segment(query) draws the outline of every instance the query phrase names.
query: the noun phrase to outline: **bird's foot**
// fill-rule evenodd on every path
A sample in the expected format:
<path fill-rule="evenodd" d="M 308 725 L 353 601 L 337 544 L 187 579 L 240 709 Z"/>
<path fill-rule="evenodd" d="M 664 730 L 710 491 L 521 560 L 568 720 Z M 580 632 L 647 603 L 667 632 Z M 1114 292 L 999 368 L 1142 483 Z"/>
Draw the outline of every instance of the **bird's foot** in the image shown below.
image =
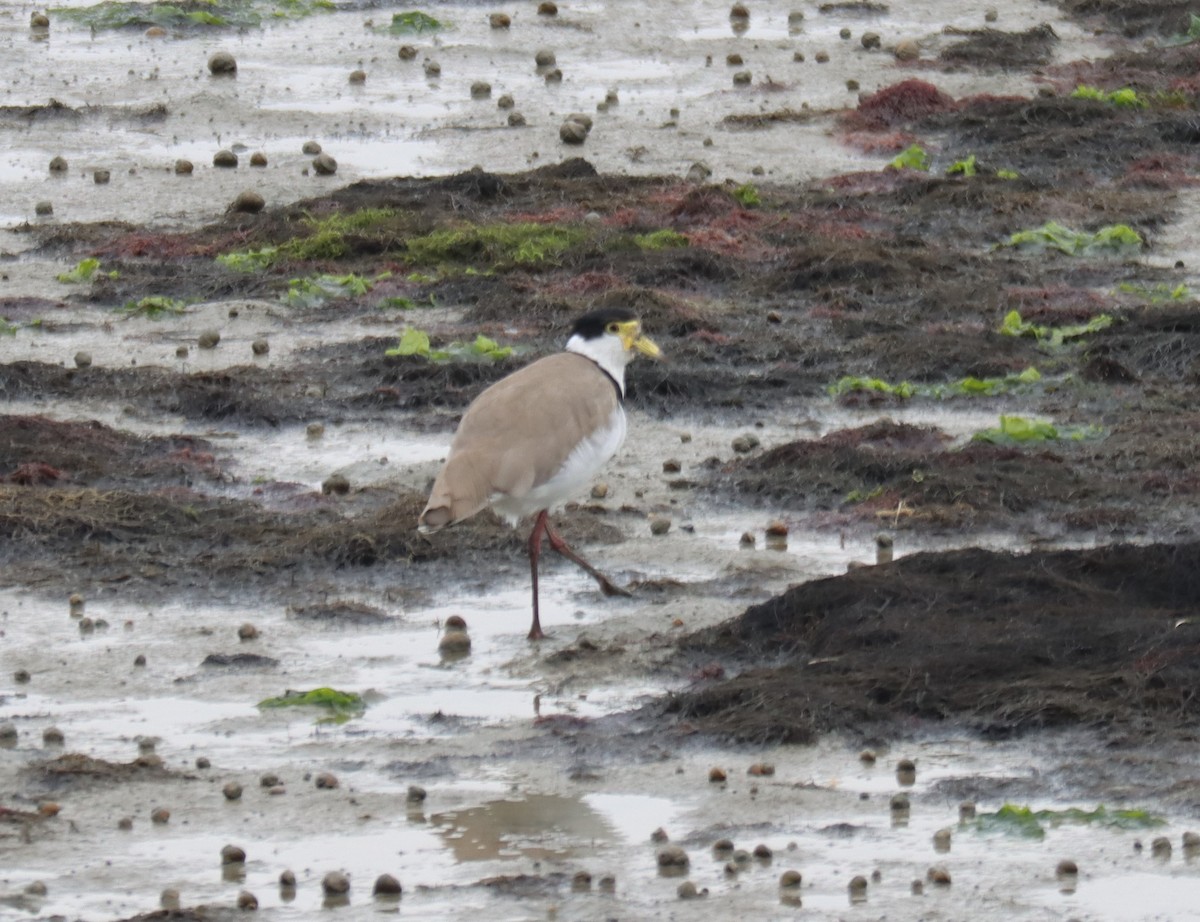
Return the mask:
<path fill-rule="evenodd" d="M 618 586 L 605 577 L 597 577 L 597 581 L 602 594 L 608 597 L 618 596 L 621 597 L 632 597 L 633 593 L 629 590 L 622 587 Z"/>

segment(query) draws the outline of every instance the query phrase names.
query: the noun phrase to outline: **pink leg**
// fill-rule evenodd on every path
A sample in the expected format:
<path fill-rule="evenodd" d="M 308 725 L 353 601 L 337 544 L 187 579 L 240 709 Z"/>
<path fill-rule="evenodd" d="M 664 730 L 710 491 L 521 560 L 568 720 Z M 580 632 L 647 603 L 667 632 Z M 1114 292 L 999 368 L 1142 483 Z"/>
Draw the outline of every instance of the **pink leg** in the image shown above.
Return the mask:
<path fill-rule="evenodd" d="M 552 527 L 546 519 L 546 513 L 539 514 L 539 521 L 544 522 L 544 527 L 552 549 L 581 568 L 597 581 L 603 594 L 607 596 L 632 596 L 629 591 L 615 585 L 610 579 L 579 556 Z"/>
<path fill-rule="evenodd" d="M 533 622 L 528 636 L 528 640 L 539 640 L 545 636 L 540 626 L 539 609 L 538 574 L 539 559 L 543 533 L 548 527 L 546 511 L 542 511 L 537 516 L 531 533 L 528 540 L 528 550 L 531 569 Z"/>

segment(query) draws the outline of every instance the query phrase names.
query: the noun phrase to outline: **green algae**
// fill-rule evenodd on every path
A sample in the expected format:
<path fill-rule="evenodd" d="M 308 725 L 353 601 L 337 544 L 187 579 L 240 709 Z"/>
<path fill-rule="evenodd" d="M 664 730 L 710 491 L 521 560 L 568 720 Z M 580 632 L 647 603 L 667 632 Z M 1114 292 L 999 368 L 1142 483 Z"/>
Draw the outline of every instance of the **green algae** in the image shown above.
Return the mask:
<path fill-rule="evenodd" d="M 1051 220 L 1040 227 L 1014 233 L 1008 241 L 999 245 L 1037 252 L 1053 249 L 1072 256 L 1129 255 L 1140 251 L 1144 244 L 1142 237 L 1131 228 L 1123 224 L 1105 226 L 1093 233 L 1077 231 Z"/>
<path fill-rule="evenodd" d="M 1109 315 L 1105 314 L 1096 315 L 1085 323 L 1056 326 L 1042 325 L 1024 321 L 1017 309 L 1006 314 L 998 331 L 1003 335 L 1018 337 L 1033 337 L 1040 343 L 1056 348 L 1062 346 L 1066 341 L 1101 331 L 1111 326 L 1115 320 Z"/>
<path fill-rule="evenodd" d="M 977 432 L 972 437 L 972 441 L 1006 445 L 1015 445 L 1056 441 L 1082 441 L 1102 438 L 1107 432 L 1103 427 L 1092 425 L 1079 425 L 1057 426 L 1051 423 L 1019 416 L 1000 415 L 998 427 Z"/>
<path fill-rule="evenodd" d="M 1110 809 L 1101 804 L 1091 811 L 1078 808 L 1069 808 L 1061 810 L 1034 810 L 1027 806 L 1004 804 L 996 812 L 979 814 L 972 824 L 977 831 L 985 833 L 996 832 L 1040 840 L 1045 837 L 1046 827 L 1052 828 L 1065 824 L 1080 824 L 1125 830 L 1148 829 L 1159 827 L 1165 824 L 1165 820 L 1144 810 L 1136 809 Z"/>

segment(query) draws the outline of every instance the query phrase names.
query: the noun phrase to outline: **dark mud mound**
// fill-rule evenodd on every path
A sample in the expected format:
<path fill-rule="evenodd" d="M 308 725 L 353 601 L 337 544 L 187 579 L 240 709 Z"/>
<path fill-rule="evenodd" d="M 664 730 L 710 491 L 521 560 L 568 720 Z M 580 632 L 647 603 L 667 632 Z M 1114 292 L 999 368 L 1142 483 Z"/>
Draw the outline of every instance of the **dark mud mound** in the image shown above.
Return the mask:
<path fill-rule="evenodd" d="M 931 722 L 956 721 L 994 737 L 1045 727 L 1086 726 L 1137 737 L 1193 735 L 1200 712 L 1200 622 L 1195 615 L 1195 601 L 1200 595 L 1200 543 L 1012 554 L 975 550 L 914 555 L 887 566 L 865 568 L 798 586 L 725 624 L 689 637 L 681 647 L 693 660 L 753 663 L 737 677 L 670 696 L 665 709 L 699 730 L 745 741 L 807 742 L 828 731 L 903 735 Z"/>
<path fill-rule="evenodd" d="M 12 415 L 0 417 L 0 481 L 27 486 L 69 482 L 78 484 L 111 486 L 149 480 L 177 483 L 216 479 L 221 474 L 209 442 L 189 436 L 140 437 L 113 429 L 95 421 L 67 422 L 52 420 L 41 416 Z"/>
<path fill-rule="evenodd" d="M 1188 32 L 1189 23 L 1188 14 L 1195 9 L 1194 5 L 1183 0 L 1140 0 L 1134 4 L 1126 0 L 1059 0 L 1059 5 L 1067 15 L 1077 19 L 1096 18 L 1127 37 L 1135 37 L 1150 34 L 1169 37 Z"/>
<path fill-rule="evenodd" d="M 1041 66 L 1050 62 L 1059 39 L 1051 27 L 1044 23 L 1023 32 L 1013 33 L 992 29 L 970 30 L 963 33 L 963 40 L 952 44 L 941 52 L 938 58 L 945 63 L 956 65 L 968 65 L 999 69 L 1028 69 Z"/>

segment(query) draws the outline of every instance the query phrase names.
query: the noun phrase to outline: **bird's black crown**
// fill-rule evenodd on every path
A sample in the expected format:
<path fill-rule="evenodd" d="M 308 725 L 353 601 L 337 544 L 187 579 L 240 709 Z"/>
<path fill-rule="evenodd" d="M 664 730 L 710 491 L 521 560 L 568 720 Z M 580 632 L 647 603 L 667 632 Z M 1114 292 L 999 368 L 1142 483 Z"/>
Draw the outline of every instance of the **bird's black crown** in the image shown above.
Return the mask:
<path fill-rule="evenodd" d="M 591 311 L 578 318 L 571 331 L 572 335 L 578 335 L 585 339 L 595 339 L 604 335 L 609 324 L 615 322 L 622 323 L 637 319 L 636 314 L 628 309 L 620 307 L 607 307 Z"/>

